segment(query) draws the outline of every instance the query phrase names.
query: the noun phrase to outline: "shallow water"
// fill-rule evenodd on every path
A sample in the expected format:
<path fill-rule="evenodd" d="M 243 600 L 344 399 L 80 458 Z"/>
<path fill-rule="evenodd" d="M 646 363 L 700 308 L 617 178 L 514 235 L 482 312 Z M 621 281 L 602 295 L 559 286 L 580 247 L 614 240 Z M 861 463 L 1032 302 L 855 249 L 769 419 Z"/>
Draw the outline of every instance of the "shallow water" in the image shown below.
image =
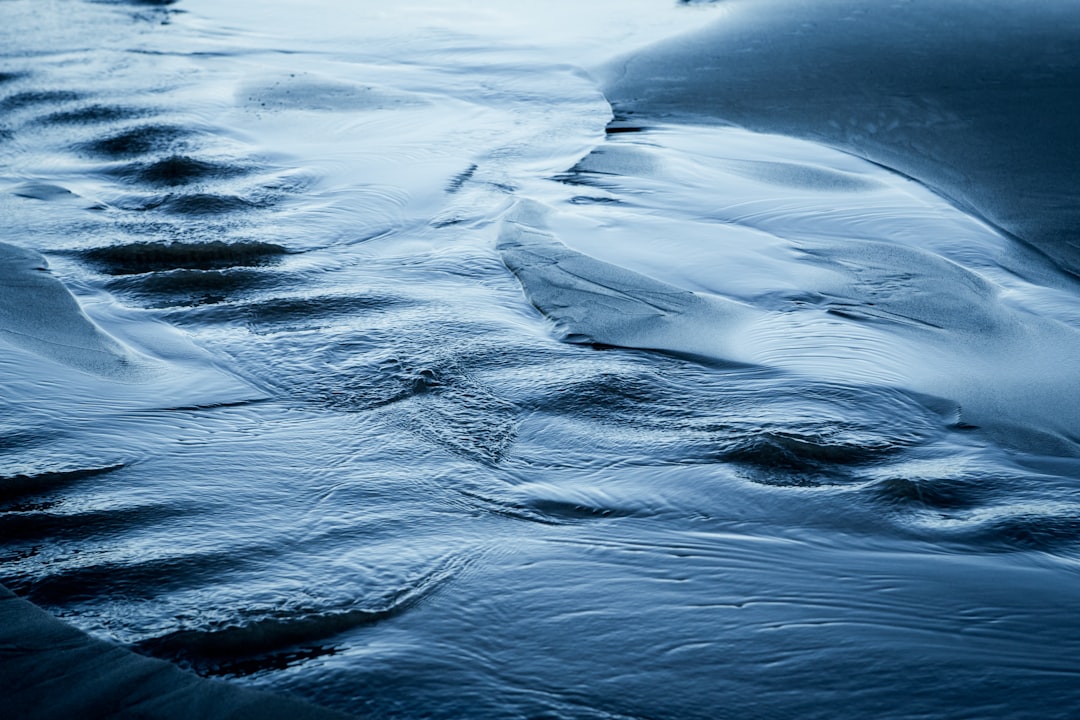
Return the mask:
<path fill-rule="evenodd" d="M 364 717 L 829 717 L 1072 717 L 1077 703 L 1080 424 L 1075 403 L 1080 300 L 1074 275 L 982 220 L 993 208 L 959 210 L 913 178 L 814 143 L 716 126 L 613 120 L 596 68 L 631 49 L 728 18 L 734 3 L 516 3 L 513 9 L 454 4 L 129 2 L 6 0 L 0 91 L 2 329 L 1 581 L 81 628 L 204 674 L 286 692 Z M 53 278 L 30 256 L 10 246 L 45 253 Z"/>

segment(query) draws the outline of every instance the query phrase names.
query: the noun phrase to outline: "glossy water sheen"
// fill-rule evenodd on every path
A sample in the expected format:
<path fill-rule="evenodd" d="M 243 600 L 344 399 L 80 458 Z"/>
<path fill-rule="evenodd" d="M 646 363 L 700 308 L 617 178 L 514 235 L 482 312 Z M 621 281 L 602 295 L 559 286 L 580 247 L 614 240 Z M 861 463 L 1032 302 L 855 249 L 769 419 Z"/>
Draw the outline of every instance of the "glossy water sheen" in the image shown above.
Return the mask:
<path fill-rule="evenodd" d="M 1080 702 L 1078 384 L 1080 306 L 1076 280 L 1050 260 L 895 172 L 815 143 L 730 128 L 659 122 L 615 125 L 594 68 L 639 46 L 752 9 L 753 3 L 467 3 L 107 2 L 10 0 L 0 3 L 0 211 L 1 529 L 2 582 L 81 628 L 210 675 L 291 693 L 365 717 L 767 718 L 1073 717 Z"/>

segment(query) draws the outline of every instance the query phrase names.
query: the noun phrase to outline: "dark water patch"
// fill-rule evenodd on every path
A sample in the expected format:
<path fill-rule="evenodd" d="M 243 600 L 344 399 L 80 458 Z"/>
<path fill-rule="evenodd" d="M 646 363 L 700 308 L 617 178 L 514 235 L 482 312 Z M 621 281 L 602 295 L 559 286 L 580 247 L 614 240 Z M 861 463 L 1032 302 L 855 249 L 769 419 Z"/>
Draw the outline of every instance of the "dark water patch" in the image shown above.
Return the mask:
<path fill-rule="evenodd" d="M 605 190 L 616 190 L 615 173 L 600 173 L 588 171 L 575 167 L 565 172 L 552 176 L 552 180 L 571 186 L 590 187 Z"/>
<path fill-rule="evenodd" d="M 159 505 L 69 513 L 53 512 L 47 509 L 29 509 L 24 504 L 23 509 L 0 509 L 0 536 L 9 541 L 28 541 L 56 539 L 79 540 L 101 536 L 120 535 L 136 528 L 175 517 L 183 513 L 173 506 Z"/>
<path fill-rule="evenodd" d="M 0 142 L 5 142 L 11 140 L 14 136 L 14 132 L 8 128 L 0 126 Z"/>
<path fill-rule="evenodd" d="M 305 297 L 277 297 L 270 299 L 225 303 L 167 313 L 164 318 L 179 324 L 197 326 L 209 324 L 239 324 L 258 334 L 275 334 L 301 331 L 325 327 L 334 321 L 386 310 L 413 303 L 409 299 L 388 294 L 359 292 L 354 294 Z"/>
<path fill-rule="evenodd" d="M 596 204 L 613 205 L 619 205 L 626 204 L 622 200 L 613 197 L 599 196 L 578 195 L 571 198 L 569 202 L 575 205 L 592 205 Z"/>
<path fill-rule="evenodd" d="M 89 557 L 67 568 L 28 578 L 21 578 L 5 581 L 12 589 L 36 604 L 57 607 L 102 597 L 120 597 L 150 599 L 167 592 L 194 588 L 204 583 L 220 582 L 222 577 L 231 572 L 240 570 L 259 558 L 265 557 L 270 551 L 257 547 L 224 549 L 214 553 L 197 553 L 128 561 L 110 561 L 88 564 Z"/>
<path fill-rule="evenodd" d="M 935 441 L 948 432 L 948 420 L 937 406 L 890 388 L 854 388 L 775 377 L 758 371 L 723 371 L 716 373 L 673 357 L 650 369 L 615 360 L 610 368 L 581 377 L 541 378 L 516 401 L 525 409 L 569 419 L 575 423 L 588 419 L 593 437 L 583 441 L 647 453 L 656 460 L 702 463 L 729 462 L 742 467 L 751 477 L 774 484 L 790 477 L 795 484 L 849 483 L 856 477 L 855 467 L 900 456 L 906 451 Z"/>
<path fill-rule="evenodd" d="M 401 615 L 424 600 L 452 576 L 453 562 L 444 565 L 382 596 L 358 602 L 355 607 L 330 609 L 320 608 L 303 609 L 293 608 L 207 629 L 182 630 L 138 643 L 134 648 L 137 652 L 169 660 L 205 676 L 239 676 L 274 669 L 337 652 L 332 646 L 312 645 L 350 631 L 378 624 Z"/>
<path fill-rule="evenodd" d="M 186 217 L 206 217 L 223 216 L 269 206 L 272 202 L 251 199 L 234 195 L 210 193 L 195 193 L 191 194 L 138 195 L 132 194 L 115 197 L 109 202 L 113 208 L 134 213 L 162 213 Z"/>
<path fill-rule="evenodd" d="M 138 7 L 166 7 L 176 4 L 179 0 L 87 0 L 94 4 L 117 5 L 126 5 Z"/>
<path fill-rule="evenodd" d="M 392 357 L 382 363 L 382 371 L 409 391 L 409 395 L 418 395 L 436 392 L 459 383 L 463 378 L 461 370 L 455 363 L 435 360 L 427 362 L 415 362 Z"/>
<path fill-rule="evenodd" d="M 833 305 L 824 307 L 826 313 L 838 317 L 859 322 L 883 324 L 896 324 L 912 326 L 919 326 L 944 331 L 944 327 L 922 319 L 889 312 L 873 307 L 838 301 Z"/>
<path fill-rule="evenodd" d="M 458 192 L 466 182 L 472 178 L 478 168 L 477 164 L 471 164 L 468 168 L 457 175 L 449 181 L 446 187 L 446 192 L 452 194 Z"/>
<path fill-rule="evenodd" d="M 128 130 L 103 138 L 82 144 L 81 149 L 93 155 L 118 159 L 132 157 L 173 150 L 185 139 L 194 134 L 189 129 L 172 125 L 148 125 Z"/>
<path fill-rule="evenodd" d="M 636 514 L 635 511 L 621 508 L 603 507 L 558 499 L 546 498 L 538 498 L 528 502 L 529 507 L 546 516 L 565 521 L 573 521 L 603 519 L 623 517 L 630 517 Z"/>
<path fill-rule="evenodd" d="M 626 413 L 652 410 L 664 414 L 671 408 L 661 403 L 665 395 L 658 378 L 647 372 L 635 375 L 620 373 L 600 372 L 586 379 L 567 381 L 557 388 L 545 387 L 543 392 L 533 395 L 523 403 L 528 409 L 568 414 L 600 420 L 620 418 L 626 419 Z"/>
<path fill-rule="evenodd" d="M 33 545 L 31 546 L 25 546 L 10 548 L 4 548 L 3 552 L 0 552 L 0 565 L 7 563 L 17 563 L 37 557 L 42 553 L 43 545 Z"/>
<path fill-rule="evenodd" d="M 109 282 L 106 287 L 111 291 L 129 295 L 148 303 L 151 307 L 201 306 L 229 301 L 244 293 L 276 286 L 282 281 L 280 276 L 249 270 L 234 269 L 222 270 L 197 270 L 182 269 L 152 274 L 124 277 Z"/>
<path fill-rule="evenodd" d="M 51 433 L 40 427 L 21 425 L 6 418 L 0 429 L 0 451 L 6 454 L 19 451 L 32 450 L 41 447 L 62 436 L 62 433 Z"/>
<path fill-rule="evenodd" d="M 561 523 L 557 520 L 529 508 L 524 504 L 514 500 L 493 497 L 487 494 L 459 488 L 458 492 L 469 500 L 470 507 L 478 506 L 481 511 L 518 520 L 523 520 L 544 525 L 557 525 Z"/>
<path fill-rule="evenodd" d="M 271 243 L 252 241 L 184 243 L 175 241 L 166 243 L 152 242 L 140 242 L 89 249 L 78 253 L 81 258 L 108 275 L 132 275 L 171 270 L 210 270 L 237 267 L 257 267 L 270 265 L 288 252 L 283 246 Z"/>
<path fill-rule="evenodd" d="M 123 463 L 101 467 L 35 474 L 19 474 L 0 478 L 0 512 L 16 511 L 26 498 L 57 492 L 85 479 L 99 477 L 123 468 Z"/>
<path fill-rule="evenodd" d="M 188 660 L 179 662 L 205 677 L 214 677 L 233 678 L 249 676 L 267 672 L 279 671 L 298 666 L 313 660 L 338 654 L 340 648 L 330 645 L 313 645 L 266 653 L 257 656 L 234 659 L 223 658 L 209 662 Z"/>
<path fill-rule="evenodd" d="M 35 91 L 23 91 L 8 96 L 0 100 L 0 111 L 13 111 L 44 104 L 56 104 L 76 101 L 84 97 L 81 93 L 65 90 L 39 90 Z"/>
<path fill-rule="evenodd" d="M 45 116 L 41 119 L 41 123 L 47 125 L 86 125 L 127 120 L 145 115 L 147 111 L 134 108 L 104 105 L 92 105 L 82 108 L 55 112 Z"/>
<path fill-rule="evenodd" d="M 842 467 L 831 467 L 827 465 L 807 463 L 789 463 L 774 466 L 761 463 L 735 466 L 740 476 L 750 482 L 765 486 L 781 488 L 828 488 L 853 485 L 859 482 L 860 478 L 852 470 Z"/>
<path fill-rule="evenodd" d="M 320 406 L 343 412 L 362 412 L 397 403 L 410 398 L 413 394 L 411 388 L 404 384 L 394 384 L 385 386 L 377 384 L 377 378 L 367 374 L 358 373 L 353 376 L 328 380 L 316 381 L 312 387 L 310 397 Z"/>
<path fill-rule="evenodd" d="M 772 428 L 765 427 L 747 434 L 740 432 L 732 439 L 731 446 L 722 451 L 723 458 L 740 463 L 747 463 L 764 467 L 802 472 L 833 466 L 863 463 L 894 452 L 910 444 L 891 437 L 861 432 L 859 427 L 834 426 L 830 423 L 801 426 L 795 425 Z"/>
<path fill-rule="evenodd" d="M 87 238 L 102 238 L 115 246 L 137 246 L 148 243 L 156 245 L 210 245 L 216 243 L 257 243 L 266 242 L 267 233 L 242 219 L 225 216 L 205 216 L 194 220 L 188 217 L 161 213 L 110 213 L 107 217 L 96 219 L 82 228 Z M 77 256 L 91 244 L 86 244 L 69 252 Z M 104 240 L 99 240 L 95 245 L 101 245 Z"/>
<path fill-rule="evenodd" d="M 298 323 L 308 326 L 321 320 L 346 317 L 411 304 L 410 300 L 402 297 L 375 293 L 356 293 L 358 294 L 320 296 L 304 298 L 279 298 L 245 305 L 242 309 L 243 317 L 257 329 L 273 330 L 281 328 L 283 324 Z"/>
<path fill-rule="evenodd" d="M 4 502 L 0 502 L 0 513 L 23 513 L 44 512 L 52 510 L 59 506 L 63 503 L 63 499 L 59 496 L 55 496 L 47 499 L 29 499 L 18 501 Z"/>
<path fill-rule="evenodd" d="M 363 411 L 395 403 L 423 394 L 435 392 L 453 382 L 458 373 L 448 370 L 445 361 L 430 360 L 424 363 L 393 356 L 379 360 L 374 368 L 366 368 L 367 372 L 361 372 L 360 368 L 351 368 L 347 375 L 328 378 L 326 386 L 319 388 L 317 397 L 322 402 L 335 409 L 347 412 Z M 368 352 L 372 349 L 369 342 L 356 345 L 356 351 Z M 348 352 L 353 346 L 343 345 L 336 348 L 337 353 Z M 328 358 L 328 362 L 334 362 L 334 358 Z"/>
<path fill-rule="evenodd" d="M 145 203 L 139 210 L 159 210 L 180 215 L 193 216 L 220 215 L 267 207 L 269 202 L 253 200 L 234 195 L 228 195 L 208 193 L 190 194 L 171 195 L 161 198 L 156 198 Z"/>
<path fill-rule="evenodd" d="M 0 85 L 2 85 L 20 79 L 26 75 L 25 73 L 13 72 L 0 72 Z"/>
<path fill-rule="evenodd" d="M 155 162 L 133 164 L 109 171 L 111 175 L 132 182 L 156 186 L 173 187 L 211 180 L 224 179 L 240 176 L 250 172 L 249 168 L 238 165 L 207 161 L 182 155 L 173 155 Z"/>
<path fill-rule="evenodd" d="M 357 628 L 373 625 L 403 613 L 412 603 L 403 602 L 380 608 L 359 608 L 337 612 L 305 613 L 293 610 L 287 615 L 256 620 L 248 624 L 211 630 L 180 631 L 136 645 L 134 649 L 145 654 L 169 660 L 205 676 L 248 674 L 278 667 L 294 653 L 300 653 L 298 658 L 319 656 L 310 652 L 312 648 L 297 648 L 293 646 L 317 642 Z"/>
<path fill-rule="evenodd" d="M 561 525 L 586 521 L 632 517 L 639 515 L 640 511 L 623 507 L 610 506 L 590 501 L 552 497 L 530 497 L 523 499 L 519 497 L 494 496 L 490 493 L 464 489 L 458 489 L 460 493 L 475 503 L 484 511 L 519 520 L 523 520 L 544 525 Z"/>
<path fill-rule="evenodd" d="M 851 483 L 862 480 L 858 468 L 902 457 L 904 452 L 940 437 L 945 431 L 944 422 L 935 422 L 936 416 L 918 418 L 926 423 L 913 423 L 905 427 L 898 427 L 897 418 L 884 415 L 874 422 L 865 423 L 856 418 L 841 419 L 823 417 L 819 419 L 784 422 L 773 420 L 760 424 L 742 421 L 713 427 L 716 459 L 740 465 L 749 479 L 771 485 L 813 486 Z"/>
<path fill-rule="evenodd" d="M 993 488 L 1003 483 L 1002 479 L 992 477 L 976 478 L 967 476 L 947 477 L 934 478 L 916 477 L 894 477 L 877 482 L 868 487 L 867 492 L 888 505 L 894 506 L 943 510 L 957 510 L 973 507 Z"/>
<path fill-rule="evenodd" d="M 1025 550 L 1051 551 L 1060 550 L 1066 547 L 1077 547 L 1080 542 L 1080 505 L 1066 513 L 1054 513 L 1047 511 L 1018 512 L 1009 510 L 981 521 L 976 521 L 975 527 L 960 534 L 978 546 L 1000 546 Z"/>

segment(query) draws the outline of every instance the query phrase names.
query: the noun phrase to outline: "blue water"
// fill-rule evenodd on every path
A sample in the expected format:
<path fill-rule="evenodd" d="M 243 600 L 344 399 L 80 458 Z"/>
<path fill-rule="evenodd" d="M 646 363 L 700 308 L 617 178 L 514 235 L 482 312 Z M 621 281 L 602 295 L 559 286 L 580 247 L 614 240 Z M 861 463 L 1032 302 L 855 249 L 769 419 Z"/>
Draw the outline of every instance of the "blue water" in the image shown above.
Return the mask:
<path fill-rule="evenodd" d="M 928 88 L 885 139 L 828 131 L 819 106 L 792 117 L 768 95 L 702 112 L 699 98 L 724 96 L 715 79 L 668 63 L 688 32 L 723 33 L 772 18 L 783 2 L 453 3 L 119 2 L 8 0 L 0 5 L 0 582 L 80 628 L 202 674 L 291 694 L 363 717 L 502 718 L 1073 718 L 1080 707 L 1080 552 L 1080 286 L 1053 230 L 1070 212 L 1071 149 L 1022 166 L 1024 202 L 993 204 L 1008 178 L 974 172 L 963 182 L 918 154 L 959 137 L 992 149 L 941 109 L 946 141 L 925 118 L 952 86 Z M 914 2 L 896 37 L 949 37 L 932 3 Z M 1053 38 L 1066 58 L 1077 38 L 1064 24 Z M 1044 165 L 1047 191 L 1024 196 Z M 655 74 L 670 94 L 638 92 Z M 871 112 L 848 98 L 854 128 Z M 855 87 L 835 68 L 829 87 Z M 957 0 L 942 17 L 974 10 Z"/>

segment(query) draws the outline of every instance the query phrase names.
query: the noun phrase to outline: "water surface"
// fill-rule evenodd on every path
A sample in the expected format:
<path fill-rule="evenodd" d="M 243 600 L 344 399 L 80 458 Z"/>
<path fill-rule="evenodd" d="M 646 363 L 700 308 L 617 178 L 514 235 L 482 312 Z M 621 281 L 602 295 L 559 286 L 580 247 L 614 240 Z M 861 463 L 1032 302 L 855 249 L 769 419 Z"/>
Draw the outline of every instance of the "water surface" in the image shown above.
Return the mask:
<path fill-rule="evenodd" d="M 889 163 L 854 140 L 818 133 L 811 110 L 770 126 L 769 103 L 691 108 L 695 74 L 664 63 L 709 35 L 721 50 L 734 26 L 775 49 L 776 2 L 431 4 L 5 1 L 0 79 L 0 280 L 1 580 L 20 594 L 86 631 L 208 676 L 295 695 L 363 718 L 1073 717 L 1077 705 L 1080 404 L 1076 403 L 1080 307 L 1073 267 L 1038 233 L 1075 210 L 1009 225 L 990 190 L 956 197 L 925 164 Z M 966 2 L 913 3 L 895 37 L 964 37 L 935 19 L 989 21 Z M 1060 201 L 1076 178 L 1071 146 L 1025 166 L 1019 198 L 1039 184 Z M 903 141 L 986 148 L 952 124 L 943 136 L 932 123 Z M 665 74 L 674 107 L 626 90 Z M 998 68 L 1006 59 L 979 46 L 964 51 L 970 67 Z M 1067 60 L 1075 32 L 1043 27 Z M 843 55 L 857 71 L 877 50 L 857 44 Z M 699 97 L 725 98 L 714 75 L 700 74 Z M 810 72 L 782 56 L 769 72 Z M 848 87 L 849 76 L 832 69 L 829 87 Z M 1008 133 L 1033 133 L 1007 112 Z"/>

